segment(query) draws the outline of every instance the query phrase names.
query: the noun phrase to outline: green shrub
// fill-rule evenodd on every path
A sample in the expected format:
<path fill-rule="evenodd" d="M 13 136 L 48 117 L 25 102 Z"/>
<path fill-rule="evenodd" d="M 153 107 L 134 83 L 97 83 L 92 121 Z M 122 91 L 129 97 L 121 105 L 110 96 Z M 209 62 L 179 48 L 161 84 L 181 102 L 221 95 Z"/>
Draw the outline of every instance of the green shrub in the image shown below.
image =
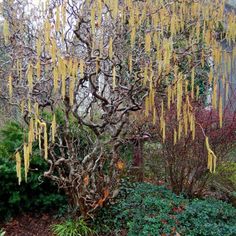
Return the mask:
<path fill-rule="evenodd" d="M 129 236 L 142 235 L 159 235 L 164 234 L 169 235 L 173 235 L 177 232 L 181 235 L 214 235 L 218 236 L 223 235 L 231 236 L 236 235 L 236 209 L 229 204 L 220 201 L 208 199 L 209 200 L 193 200 L 193 201 L 186 199 L 182 196 L 177 196 L 163 186 L 156 186 L 146 183 L 136 184 L 136 187 L 128 189 L 126 197 L 123 193 L 118 203 L 109 206 L 101 211 L 94 223 L 96 227 L 100 232 L 105 233 L 111 231 L 119 233 L 120 230 L 127 230 Z"/>
<path fill-rule="evenodd" d="M 77 220 L 72 220 L 70 219 L 61 224 L 57 224 L 52 226 L 52 231 L 58 236 L 88 236 L 93 234 L 93 230 L 87 226 L 86 222 L 82 219 L 81 218 Z"/>
<path fill-rule="evenodd" d="M 222 185 L 222 187 L 227 189 L 229 192 L 232 191 L 236 191 L 236 162 L 230 161 L 232 162 L 225 162 L 221 164 L 217 167 L 217 171 L 215 175 L 213 177 L 212 175 L 212 180 L 219 183 L 219 185 Z"/>
<path fill-rule="evenodd" d="M 215 174 L 211 176 L 211 178 L 208 185 L 212 193 L 213 193 L 219 198 L 229 201 L 235 206 L 236 206 L 236 194 L 235 196 L 236 190 L 236 163 L 233 161 L 227 161 L 229 162 L 224 162 L 217 166 L 217 169 Z"/>
<path fill-rule="evenodd" d="M 130 235 L 157 235 L 156 232 L 160 232 L 171 233 L 173 227 L 177 223 L 175 219 L 176 214 L 175 209 L 178 209 L 184 207 L 187 201 L 182 197 L 177 196 L 173 194 L 163 186 L 160 187 L 145 183 L 140 183 L 134 185 L 130 187 L 123 188 L 120 194 L 122 197 L 119 196 L 120 200 L 119 202 L 101 211 L 95 222 L 96 228 L 105 233 L 108 229 L 113 230 L 114 228 L 117 232 L 121 229 L 127 229 Z M 124 192 L 127 192 L 126 197 Z M 167 222 L 166 224 L 161 222 Z M 105 218 L 102 216 L 106 216 Z"/>
<path fill-rule="evenodd" d="M 178 220 L 182 223 L 179 231 L 182 235 L 196 236 L 194 235 L 219 236 L 225 235 L 224 236 L 236 235 L 236 209 L 229 204 L 222 201 L 217 200 L 213 199 L 201 200 L 195 199 L 189 203 L 184 212 L 178 216 Z"/>
<path fill-rule="evenodd" d="M 39 155 L 39 151 L 35 145 L 34 148 L 34 155 L 31 159 L 30 170 L 27 184 L 23 180 L 19 187 L 16 175 L 16 165 L 14 156 L 15 150 L 22 145 L 24 134 L 23 129 L 17 122 L 10 122 L 0 132 L 0 185 L 0 220 L 3 220 L 23 211 L 44 211 L 58 208 L 65 204 L 66 200 L 63 195 L 58 193 L 57 187 L 53 185 L 47 180 L 42 178 L 41 174 L 45 171 L 47 167 L 45 162 Z"/>

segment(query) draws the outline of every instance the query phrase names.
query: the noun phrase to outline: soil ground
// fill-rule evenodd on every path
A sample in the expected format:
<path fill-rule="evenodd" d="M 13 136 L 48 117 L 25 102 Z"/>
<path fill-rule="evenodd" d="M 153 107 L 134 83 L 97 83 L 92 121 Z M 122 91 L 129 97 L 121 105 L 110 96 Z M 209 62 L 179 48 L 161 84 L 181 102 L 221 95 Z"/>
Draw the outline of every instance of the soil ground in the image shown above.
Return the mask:
<path fill-rule="evenodd" d="M 58 222 L 51 216 L 47 214 L 39 215 L 32 215 L 26 214 L 17 217 L 6 223 L 7 224 L 2 225 L 2 227 L 6 232 L 5 236 L 53 236 L 52 231 L 51 233 L 50 227 L 53 223 L 54 224 Z"/>

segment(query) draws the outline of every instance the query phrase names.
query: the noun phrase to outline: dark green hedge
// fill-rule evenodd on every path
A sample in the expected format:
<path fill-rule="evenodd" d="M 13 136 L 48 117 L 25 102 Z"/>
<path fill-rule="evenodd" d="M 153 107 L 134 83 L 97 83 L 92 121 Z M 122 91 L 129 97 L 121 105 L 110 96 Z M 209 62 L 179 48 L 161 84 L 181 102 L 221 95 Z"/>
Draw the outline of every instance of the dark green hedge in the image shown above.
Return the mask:
<path fill-rule="evenodd" d="M 65 196 L 59 193 L 56 186 L 41 176 L 43 172 L 47 167 L 45 161 L 40 157 L 38 148 L 35 146 L 33 151 L 34 155 L 31 159 L 30 170 L 27 183 L 24 182 L 24 177 L 22 176 L 23 181 L 19 187 L 16 175 L 16 168 L 14 154 L 16 149 L 22 146 L 24 134 L 23 129 L 18 122 L 10 122 L 0 132 L 0 220 L 4 220 L 16 214 L 27 211 L 34 212 L 38 212 L 47 211 L 61 207 L 66 203 Z M 22 169 L 22 175 L 24 172 L 23 167 Z"/>

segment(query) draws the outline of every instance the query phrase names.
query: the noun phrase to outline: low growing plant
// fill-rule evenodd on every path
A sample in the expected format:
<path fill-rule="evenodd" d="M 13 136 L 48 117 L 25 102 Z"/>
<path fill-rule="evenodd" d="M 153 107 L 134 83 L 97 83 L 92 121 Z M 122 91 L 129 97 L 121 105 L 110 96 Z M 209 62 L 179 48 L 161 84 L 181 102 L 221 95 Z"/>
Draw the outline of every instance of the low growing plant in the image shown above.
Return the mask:
<path fill-rule="evenodd" d="M 236 235 L 236 209 L 229 204 L 225 202 L 219 200 L 213 199 L 209 199 L 203 200 L 195 199 L 188 204 L 185 210 L 178 216 L 178 220 L 180 223 L 179 229 L 179 233 L 182 235 L 194 236 L 198 235 L 207 236 L 221 236 L 223 235 L 228 236 L 232 236 Z"/>
<path fill-rule="evenodd" d="M 219 236 L 223 235 L 232 236 L 236 235 L 236 209 L 229 204 L 218 200 L 211 199 L 201 200 L 197 199 L 193 200 L 186 199 L 182 196 L 178 196 L 173 193 L 164 186 L 157 186 L 145 183 L 138 183 L 134 188 L 127 191 L 127 195 L 123 194 L 119 201 L 113 205 L 112 204 L 106 208 L 101 210 L 99 215 L 94 222 L 95 227 L 103 233 L 127 231 L 127 236 L 133 236 L 140 235 L 144 236 L 153 235 L 176 235 L 176 234 L 192 236 L 206 236 L 210 235 Z"/>
<path fill-rule="evenodd" d="M 2 229 L 0 229 L 0 236 L 4 236 L 5 235 L 5 231 Z"/>
<path fill-rule="evenodd" d="M 58 236 L 88 236 L 93 234 L 93 231 L 82 218 L 78 218 L 80 219 L 74 220 L 70 219 L 60 224 L 56 224 L 52 226 L 52 231 Z"/>

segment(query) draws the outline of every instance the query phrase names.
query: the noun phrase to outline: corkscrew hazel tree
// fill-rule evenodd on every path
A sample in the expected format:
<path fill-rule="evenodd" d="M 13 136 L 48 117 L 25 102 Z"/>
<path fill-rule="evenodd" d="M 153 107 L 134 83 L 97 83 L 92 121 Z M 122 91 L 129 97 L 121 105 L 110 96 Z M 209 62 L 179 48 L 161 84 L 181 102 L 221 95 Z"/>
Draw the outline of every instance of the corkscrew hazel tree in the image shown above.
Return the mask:
<path fill-rule="evenodd" d="M 119 147 L 125 137 L 130 115 L 145 106 L 145 115 L 153 115 L 153 123 L 158 123 L 162 131 L 162 137 L 164 143 L 167 123 L 165 112 L 171 102 L 176 105 L 177 112 L 175 117 L 178 127 L 182 117 L 186 118 L 187 132 L 195 133 L 195 116 L 192 102 L 198 97 L 200 90 L 195 80 L 195 67 L 200 65 L 204 66 L 208 58 L 212 58 L 215 66 L 212 70 L 206 83 L 206 88 L 213 87 L 214 109 L 217 105 L 217 81 L 222 81 L 226 86 L 229 82 L 226 76 L 219 71 L 223 53 L 220 41 L 226 40 L 230 43 L 235 41 L 236 17 L 232 11 L 224 15 L 224 1 L 218 0 L 214 2 L 201 0 L 195 1 L 184 0 L 180 1 L 147 0 L 143 1 L 119 0 L 47 1 L 36 10 L 28 1 L 12 1 L 3 3 L 4 26 L 3 31 L 4 46 L 10 57 L 11 70 L 5 72 L 4 80 L 8 79 L 8 85 L 2 84 L 1 96 L 8 99 L 12 104 L 20 106 L 25 119 L 29 126 L 29 132 L 25 139 L 24 150 L 25 180 L 30 166 L 30 158 L 33 143 L 38 141 L 50 168 L 44 175 L 52 179 L 71 196 L 73 204 L 79 207 L 80 213 L 86 217 L 112 195 L 124 163 L 119 157 Z M 71 120 L 76 121 L 78 125 L 88 127 L 92 133 L 89 147 L 86 154 L 80 157 L 79 146 L 81 142 L 79 136 L 74 136 L 70 126 Z M 56 110 L 62 109 L 64 122 L 57 122 Z M 21 176 L 21 158 L 17 153 L 17 175 Z M 51 121 L 43 116 L 43 111 L 52 112 Z M 180 68 L 180 61 L 184 61 L 188 66 L 186 71 Z M 223 24 L 225 31 L 218 31 Z M 209 153 L 212 152 L 210 146 L 206 145 Z M 178 47 L 175 42 L 183 42 Z M 208 167 L 213 170 L 211 161 Z M 157 119 L 159 113 L 161 118 Z"/>

